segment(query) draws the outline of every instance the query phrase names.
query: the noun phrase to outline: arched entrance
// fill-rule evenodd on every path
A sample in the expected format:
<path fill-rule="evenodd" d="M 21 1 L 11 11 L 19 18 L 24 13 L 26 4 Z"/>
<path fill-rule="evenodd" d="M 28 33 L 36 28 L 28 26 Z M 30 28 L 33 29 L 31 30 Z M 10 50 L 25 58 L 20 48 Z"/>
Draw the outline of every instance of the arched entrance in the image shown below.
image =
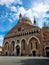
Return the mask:
<path fill-rule="evenodd" d="M 8 56 L 9 54 L 9 43 L 7 41 L 4 45 L 5 55 Z"/>
<path fill-rule="evenodd" d="M 20 46 L 18 44 L 16 47 L 16 53 L 18 57 L 20 53 Z"/>
<path fill-rule="evenodd" d="M 11 55 L 15 55 L 14 54 L 15 43 L 16 42 L 12 41 L 11 46 Z"/>
<path fill-rule="evenodd" d="M 36 51 L 32 51 L 33 56 L 36 56 Z"/>
<path fill-rule="evenodd" d="M 27 44 L 25 39 L 22 39 L 21 44 L 21 56 L 23 56 L 27 55 Z"/>
<path fill-rule="evenodd" d="M 45 52 L 47 57 L 49 57 L 49 47 L 45 47 Z"/>
<path fill-rule="evenodd" d="M 8 53 L 8 52 L 6 52 L 5 54 L 7 57 Z"/>
<path fill-rule="evenodd" d="M 30 37 L 28 42 L 29 54 L 33 56 L 35 56 L 39 55 L 39 52 L 36 51 L 39 51 L 39 45 L 40 43 L 38 38 L 34 36 L 33 36 L 31 37 Z"/>

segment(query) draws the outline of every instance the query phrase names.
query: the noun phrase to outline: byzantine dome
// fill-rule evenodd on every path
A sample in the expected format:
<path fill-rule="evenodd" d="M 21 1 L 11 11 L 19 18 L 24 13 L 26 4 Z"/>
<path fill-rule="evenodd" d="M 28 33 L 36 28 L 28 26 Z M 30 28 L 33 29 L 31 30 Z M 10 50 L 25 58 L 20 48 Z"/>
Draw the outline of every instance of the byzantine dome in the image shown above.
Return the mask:
<path fill-rule="evenodd" d="M 19 22 L 27 23 L 28 24 L 32 25 L 32 23 L 30 19 L 28 18 L 30 17 L 22 17 L 21 13 L 19 16 Z"/>

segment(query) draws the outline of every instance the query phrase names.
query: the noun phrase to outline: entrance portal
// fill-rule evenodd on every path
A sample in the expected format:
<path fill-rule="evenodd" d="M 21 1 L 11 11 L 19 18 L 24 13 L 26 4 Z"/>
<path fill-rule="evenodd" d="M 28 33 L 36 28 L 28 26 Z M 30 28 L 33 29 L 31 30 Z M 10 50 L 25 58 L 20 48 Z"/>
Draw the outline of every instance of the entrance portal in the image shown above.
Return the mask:
<path fill-rule="evenodd" d="M 35 36 L 33 36 L 29 38 L 28 42 L 29 44 L 28 43 L 28 47 L 32 52 L 32 54 L 30 55 L 36 56 L 36 51 L 38 55 L 38 52 L 35 50 L 38 50 L 40 45 L 39 46 L 40 42 L 39 39 Z"/>
<path fill-rule="evenodd" d="M 36 51 L 32 51 L 33 56 L 36 56 Z"/>
<path fill-rule="evenodd" d="M 46 52 L 46 56 L 49 57 L 49 47 L 47 47 L 45 48 Z"/>
<path fill-rule="evenodd" d="M 18 57 L 20 53 L 20 49 L 19 45 L 16 46 L 17 55 Z"/>
<path fill-rule="evenodd" d="M 8 54 L 6 51 L 5 55 L 7 56 Z"/>
<path fill-rule="evenodd" d="M 46 56 L 49 57 L 49 51 L 46 51 Z"/>

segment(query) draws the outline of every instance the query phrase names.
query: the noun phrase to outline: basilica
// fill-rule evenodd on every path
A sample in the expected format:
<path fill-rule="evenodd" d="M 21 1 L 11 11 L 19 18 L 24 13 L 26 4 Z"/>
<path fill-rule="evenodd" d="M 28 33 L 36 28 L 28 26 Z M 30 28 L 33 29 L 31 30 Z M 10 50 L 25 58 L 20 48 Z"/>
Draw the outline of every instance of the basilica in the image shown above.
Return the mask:
<path fill-rule="evenodd" d="M 49 56 L 49 27 L 46 27 L 46 26 L 41 29 L 42 28 L 40 28 L 36 25 L 36 21 L 34 17 L 34 19 L 33 23 L 34 21 L 33 25 L 31 21 L 28 17 L 22 17 L 21 13 L 19 16 L 18 24 L 11 29 L 4 37 L 3 45 L 2 54 L 2 55 L 7 56 Z"/>

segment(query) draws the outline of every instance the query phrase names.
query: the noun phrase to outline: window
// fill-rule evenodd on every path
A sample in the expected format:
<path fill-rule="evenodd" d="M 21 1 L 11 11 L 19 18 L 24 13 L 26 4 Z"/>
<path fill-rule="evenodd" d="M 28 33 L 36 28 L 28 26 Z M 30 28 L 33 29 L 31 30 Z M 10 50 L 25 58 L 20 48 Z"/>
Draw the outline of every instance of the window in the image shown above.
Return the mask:
<path fill-rule="evenodd" d="M 18 29 L 19 33 L 21 30 L 20 26 Z"/>
<path fill-rule="evenodd" d="M 17 40 L 17 44 L 18 43 L 21 41 Z"/>

